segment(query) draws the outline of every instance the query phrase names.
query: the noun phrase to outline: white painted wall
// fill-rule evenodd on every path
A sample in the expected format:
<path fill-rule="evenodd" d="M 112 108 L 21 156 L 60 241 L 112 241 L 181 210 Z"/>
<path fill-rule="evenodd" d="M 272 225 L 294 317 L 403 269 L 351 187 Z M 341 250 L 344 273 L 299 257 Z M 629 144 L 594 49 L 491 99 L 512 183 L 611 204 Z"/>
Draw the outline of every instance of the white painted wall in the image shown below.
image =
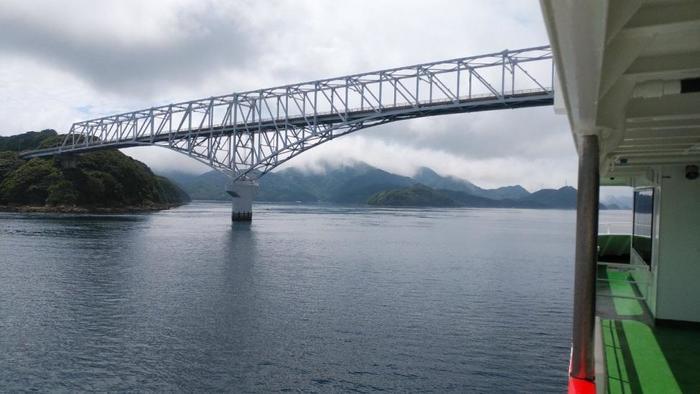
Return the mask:
<path fill-rule="evenodd" d="M 655 318 L 700 322 L 700 179 L 691 180 L 685 179 L 685 165 L 660 168 L 660 189 L 658 205 L 658 225 L 654 227 L 658 234 L 655 257 L 656 286 L 655 309 Z"/>

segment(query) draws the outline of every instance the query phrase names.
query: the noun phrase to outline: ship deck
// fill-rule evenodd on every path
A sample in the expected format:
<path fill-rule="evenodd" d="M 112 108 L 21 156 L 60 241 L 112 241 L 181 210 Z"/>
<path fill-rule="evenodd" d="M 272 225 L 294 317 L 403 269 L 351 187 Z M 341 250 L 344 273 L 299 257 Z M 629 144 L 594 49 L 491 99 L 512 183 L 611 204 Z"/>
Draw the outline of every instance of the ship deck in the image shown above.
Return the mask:
<path fill-rule="evenodd" d="M 655 324 L 630 273 L 605 265 L 599 265 L 597 312 L 601 325 L 602 355 L 604 359 L 605 373 L 602 377 L 609 393 L 695 393 L 700 392 L 700 374 L 697 369 L 700 364 L 700 329 L 697 325 L 689 326 L 672 326 Z"/>

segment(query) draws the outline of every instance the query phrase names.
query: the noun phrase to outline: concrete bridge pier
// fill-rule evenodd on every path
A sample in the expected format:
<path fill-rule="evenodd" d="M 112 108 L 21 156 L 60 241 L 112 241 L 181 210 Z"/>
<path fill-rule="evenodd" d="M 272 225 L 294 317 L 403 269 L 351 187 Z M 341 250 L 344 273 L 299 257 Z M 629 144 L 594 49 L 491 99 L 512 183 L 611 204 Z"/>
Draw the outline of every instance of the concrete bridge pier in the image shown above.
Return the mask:
<path fill-rule="evenodd" d="M 226 191 L 233 197 L 232 208 L 232 222 L 250 222 L 252 219 L 252 203 L 254 198 L 257 193 L 259 186 L 257 182 L 253 180 L 238 180 L 229 184 Z"/>

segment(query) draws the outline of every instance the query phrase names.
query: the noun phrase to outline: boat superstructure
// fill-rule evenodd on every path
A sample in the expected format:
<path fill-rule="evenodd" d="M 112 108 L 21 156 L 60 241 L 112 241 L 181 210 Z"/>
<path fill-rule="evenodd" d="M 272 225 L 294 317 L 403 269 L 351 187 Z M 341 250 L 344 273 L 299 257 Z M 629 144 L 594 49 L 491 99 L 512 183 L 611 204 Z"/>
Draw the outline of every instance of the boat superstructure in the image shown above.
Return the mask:
<path fill-rule="evenodd" d="M 567 115 L 579 156 L 579 179 L 573 333 L 569 392 L 700 392 L 700 208 L 700 10 L 700 2 L 668 0 L 590 0 L 540 0 L 556 64 L 555 111 Z M 623 185 L 634 187 L 632 235 L 598 235 L 598 198 L 600 185 Z"/>

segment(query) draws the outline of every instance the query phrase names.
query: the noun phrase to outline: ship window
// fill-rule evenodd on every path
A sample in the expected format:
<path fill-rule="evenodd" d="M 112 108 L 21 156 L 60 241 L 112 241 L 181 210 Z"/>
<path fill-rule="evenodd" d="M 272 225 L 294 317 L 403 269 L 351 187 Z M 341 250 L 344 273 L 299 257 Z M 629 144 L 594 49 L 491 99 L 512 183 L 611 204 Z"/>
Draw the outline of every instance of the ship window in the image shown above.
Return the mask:
<path fill-rule="evenodd" d="M 652 238 L 653 228 L 653 207 L 654 193 L 652 188 L 637 190 L 634 193 L 633 235 L 632 246 L 637 253 L 647 264 L 651 263 Z"/>

